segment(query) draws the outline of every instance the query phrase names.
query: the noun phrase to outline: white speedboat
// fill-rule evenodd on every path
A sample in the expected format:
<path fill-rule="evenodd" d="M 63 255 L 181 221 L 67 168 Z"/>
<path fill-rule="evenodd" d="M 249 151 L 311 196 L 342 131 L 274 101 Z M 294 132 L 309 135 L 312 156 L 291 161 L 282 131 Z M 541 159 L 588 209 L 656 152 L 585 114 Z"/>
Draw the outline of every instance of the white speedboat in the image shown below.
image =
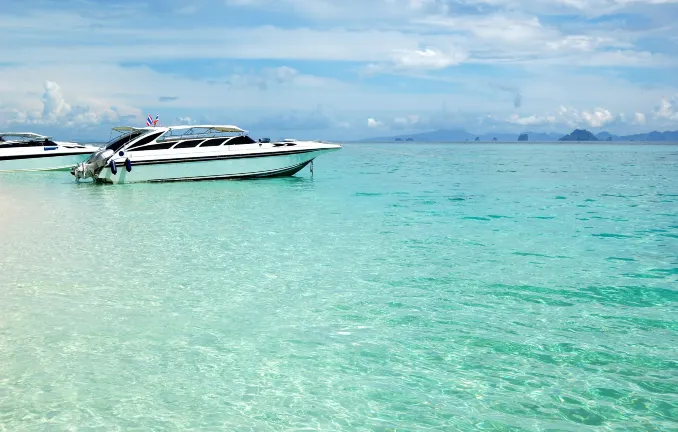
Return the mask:
<path fill-rule="evenodd" d="M 30 171 L 53 170 L 68 170 L 75 164 L 84 161 L 93 153 L 99 149 L 99 147 L 68 142 L 52 141 L 50 137 L 28 132 L 9 132 L 0 134 L 0 171 Z"/>
<path fill-rule="evenodd" d="M 225 125 L 202 125 L 198 126 L 142 127 L 117 127 L 112 129 L 120 134 L 99 151 L 91 155 L 88 160 L 73 167 L 71 172 L 77 179 L 90 178 L 97 182 L 114 183 L 253 178 L 294 175 L 321 154 L 341 149 L 341 145 L 312 141 L 288 140 L 273 142 L 254 141 L 245 131 L 235 126 Z"/>

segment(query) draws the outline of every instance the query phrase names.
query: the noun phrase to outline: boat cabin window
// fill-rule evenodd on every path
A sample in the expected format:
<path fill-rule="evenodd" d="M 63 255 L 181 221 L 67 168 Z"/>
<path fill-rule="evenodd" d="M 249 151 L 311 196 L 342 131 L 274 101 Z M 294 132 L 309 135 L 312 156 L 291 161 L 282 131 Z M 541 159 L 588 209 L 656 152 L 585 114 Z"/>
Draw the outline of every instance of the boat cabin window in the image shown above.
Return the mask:
<path fill-rule="evenodd" d="M 244 135 L 234 137 L 225 143 L 227 144 L 225 145 L 233 145 L 248 144 L 257 143 L 253 139 L 248 136 Z"/>
<path fill-rule="evenodd" d="M 196 139 L 192 140 L 189 140 L 181 142 L 180 142 L 174 147 L 175 149 L 196 147 L 197 145 L 203 141 L 203 139 Z"/>
<path fill-rule="evenodd" d="M 223 143 L 226 139 L 227 138 L 212 138 L 214 139 L 209 139 L 203 142 L 200 146 L 201 147 L 207 147 L 218 146 Z"/>
<path fill-rule="evenodd" d="M 128 151 L 140 149 L 138 148 L 142 146 L 150 143 L 160 136 L 164 132 L 159 132 L 157 133 L 151 134 L 143 138 L 137 142 L 133 144 L 127 149 Z M 152 149 L 148 148 L 145 147 L 140 150 L 150 150 Z M 167 148 L 171 147 L 171 143 L 169 146 L 168 146 L 162 148 Z"/>
<path fill-rule="evenodd" d="M 130 141 L 135 139 L 145 132 L 141 131 L 139 132 L 135 132 L 121 136 L 109 143 L 106 147 L 107 150 L 112 150 L 116 152 L 126 144 Z"/>
<path fill-rule="evenodd" d="M 173 145 L 175 143 L 169 142 L 161 142 L 159 143 L 151 144 L 141 147 L 134 147 L 135 152 L 136 151 L 158 150 L 166 150 L 170 149 Z"/>

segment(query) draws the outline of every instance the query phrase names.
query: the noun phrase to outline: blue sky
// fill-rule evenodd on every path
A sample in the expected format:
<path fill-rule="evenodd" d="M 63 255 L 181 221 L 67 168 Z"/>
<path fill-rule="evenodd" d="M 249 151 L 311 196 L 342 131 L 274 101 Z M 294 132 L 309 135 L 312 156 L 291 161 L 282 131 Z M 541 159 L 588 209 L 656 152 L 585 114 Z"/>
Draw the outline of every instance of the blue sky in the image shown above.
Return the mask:
<path fill-rule="evenodd" d="M 145 3 L 139 0 L 5 0 L 0 18 L 0 129 L 48 131 L 56 136 L 107 138 L 110 127 L 121 124 L 142 125 L 147 114 L 160 114 L 162 124 L 213 123 L 237 124 L 258 136 L 339 139 L 349 139 L 461 127 L 475 133 L 537 131 L 567 132 L 576 127 L 622 133 L 678 129 L 678 0 L 212 0 L 174 0 Z"/>

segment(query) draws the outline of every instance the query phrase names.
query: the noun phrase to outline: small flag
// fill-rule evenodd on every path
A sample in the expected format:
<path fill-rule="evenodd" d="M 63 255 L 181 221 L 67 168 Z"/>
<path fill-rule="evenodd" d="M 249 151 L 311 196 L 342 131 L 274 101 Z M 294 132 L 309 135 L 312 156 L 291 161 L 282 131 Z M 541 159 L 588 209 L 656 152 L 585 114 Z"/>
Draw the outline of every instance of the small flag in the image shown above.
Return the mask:
<path fill-rule="evenodd" d="M 159 121 L 159 114 L 157 114 L 155 120 L 153 120 L 153 126 L 157 126 L 157 124 Z"/>
<path fill-rule="evenodd" d="M 150 127 L 151 125 L 152 127 L 153 121 L 151 114 L 148 114 L 147 120 L 146 121 L 146 125 Z"/>

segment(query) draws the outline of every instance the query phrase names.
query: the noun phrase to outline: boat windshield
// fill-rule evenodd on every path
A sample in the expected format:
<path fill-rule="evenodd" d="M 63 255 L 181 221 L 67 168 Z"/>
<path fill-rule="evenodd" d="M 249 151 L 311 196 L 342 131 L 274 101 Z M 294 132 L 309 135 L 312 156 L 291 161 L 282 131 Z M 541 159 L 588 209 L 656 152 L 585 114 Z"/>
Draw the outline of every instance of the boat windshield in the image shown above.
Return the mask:
<path fill-rule="evenodd" d="M 135 131 L 130 133 L 122 135 L 114 139 L 107 144 L 105 148 L 108 150 L 118 151 L 121 148 L 127 143 L 135 139 L 148 131 Z"/>
<path fill-rule="evenodd" d="M 48 137 L 40 136 L 42 135 L 23 133 L 17 134 L 4 134 L 0 135 L 0 148 L 36 147 L 43 146 L 57 146 L 57 144 Z"/>

